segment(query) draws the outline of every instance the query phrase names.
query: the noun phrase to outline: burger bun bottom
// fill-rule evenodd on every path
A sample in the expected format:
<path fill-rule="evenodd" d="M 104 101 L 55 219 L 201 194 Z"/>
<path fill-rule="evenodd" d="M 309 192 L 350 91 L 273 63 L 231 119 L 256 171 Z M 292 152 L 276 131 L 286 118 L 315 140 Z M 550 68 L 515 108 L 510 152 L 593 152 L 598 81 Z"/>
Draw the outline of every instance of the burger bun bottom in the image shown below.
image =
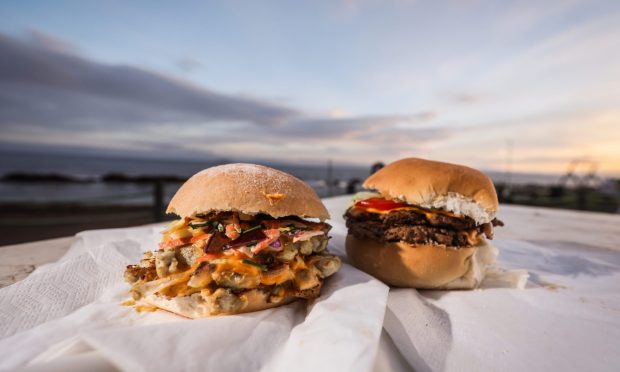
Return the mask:
<path fill-rule="evenodd" d="M 346 239 L 346 251 L 349 261 L 352 265 L 391 286 L 424 289 L 470 289 L 477 288 L 484 278 L 487 268 L 495 262 L 498 250 L 483 239 L 477 246 L 456 248 L 443 245 L 426 244 L 422 245 L 413 245 L 402 242 L 392 243 L 382 243 L 367 239 L 358 239 L 349 234 Z"/>
<path fill-rule="evenodd" d="M 266 295 L 262 292 L 258 290 L 249 290 L 239 297 L 244 305 L 242 308 L 231 311 L 226 311 L 215 304 L 210 298 L 206 298 L 197 293 L 189 296 L 169 297 L 163 296 L 153 292 L 143 293 L 143 297 L 139 301 L 140 305 L 152 306 L 187 318 L 194 319 L 222 315 L 228 315 L 245 313 L 263 310 L 285 305 L 299 299 L 291 294 L 283 298 L 278 303 L 270 303 Z"/>

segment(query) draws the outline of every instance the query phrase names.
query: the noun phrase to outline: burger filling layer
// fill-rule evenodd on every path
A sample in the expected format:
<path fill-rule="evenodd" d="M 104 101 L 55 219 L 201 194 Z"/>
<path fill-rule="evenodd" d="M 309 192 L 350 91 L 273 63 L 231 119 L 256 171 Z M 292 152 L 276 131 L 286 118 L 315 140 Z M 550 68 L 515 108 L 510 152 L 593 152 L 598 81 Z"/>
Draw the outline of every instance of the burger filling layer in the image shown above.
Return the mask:
<path fill-rule="evenodd" d="M 470 217 L 456 215 L 448 211 L 426 209 L 403 203 L 381 198 L 373 198 L 359 201 L 349 208 L 345 214 L 346 223 L 350 234 L 359 239 L 370 239 L 380 242 L 397 242 L 401 241 L 411 244 L 438 244 L 455 247 L 466 247 L 478 244 L 485 236 L 491 240 L 493 236 L 493 227 L 504 224 L 500 221 L 495 219 L 489 223 L 478 225 Z"/>
<path fill-rule="evenodd" d="M 277 303 L 289 297 L 313 298 L 318 296 L 323 279 L 339 270 L 341 263 L 339 257 L 327 253 L 328 233 L 331 226 L 325 223 L 311 222 L 295 217 L 275 219 L 265 215 L 252 216 L 234 212 L 218 212 L 175 221 L 164 232 L 159 251 L 146 253 L 138 265 L 129 265 L 125 272 L 125 279 L 133 285 L 132 292 L 134 299 L 139 300 L 146 292 L 169 298 L 181 296 L 200 296 L 201 300 L 213 304 L 212 313 L 232 313 L 242 311 L 248 304 L 244 299 L 250 291 L 259 291 L 268 303 Z"/>

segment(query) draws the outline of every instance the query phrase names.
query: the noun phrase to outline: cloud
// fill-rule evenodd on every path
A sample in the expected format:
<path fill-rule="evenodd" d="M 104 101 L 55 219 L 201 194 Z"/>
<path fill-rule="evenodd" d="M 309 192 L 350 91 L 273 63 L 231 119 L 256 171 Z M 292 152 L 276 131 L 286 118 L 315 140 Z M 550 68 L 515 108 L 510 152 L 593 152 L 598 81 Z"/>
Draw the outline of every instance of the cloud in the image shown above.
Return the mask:
<path fill-rule="evenodd" d="M 588 5 L 588 1 L 578 0 L 549 0 L 542 2 L 515 2 L 507 3 L 504 11 L 496 19 L 497 29 L 501 31 L 516 32 L 522 33 L 530 30 L 543 24 L 552 22 L 563 17 L 572 10 L 581 6 Z"/>
<path fill-rule="evenodd" d="M 617 108 L 607 109 L 582 109 L 574 108 L 512 118 L 508 120 L 490 120 L 480 124 L 468 124 L 459 132 L 455 129 L 447 133 L 442 142 L 434 142 L 428 152 L 429 157 L 451 162 L 473 164 L 484 169 L 504 169 L 510 158 L 513 170 L 526 172 L 531 171 L 554 173 L 564 172 L 570 161 L 577 159 L 588 159 L 598 164 L 600 173 L 605 174 L 620 174 L 620 148 L 617 140 L 620 136 L 620 112 Z"/>
<path fill-rule="evenodd" d="M 94 62 L 67 52 L 65 47 L 59 49 L 60 42 L 42 33 L 36 33 L 37 42 L 23 41 L 0 34 L 0 125 L 34 123 L 67 127 L 88 125 L 111 127 L 121 127 L 129 123 L 146 125 L 176 121 L 188 123 L 200 123 L 214 121 L 248 121 L 262 125 L 272 125 L 281 123 L 298 114 L 295 110 L 256 99 L 217 93 L 192 84 L 136 67 L 121 65 L 108 65 Z"/>
<path fill-rule="evenodd" d="M 577 101 L 584 101 L 581 89 L 594 85 L 599 85 L 603 82 L 619 82 L 620 75 L 616 62 L 620 56 L 620 12 L 610 12 L 605 15 L 579 23 L 573 26 L 555 32 L 537 42 L 529 44 L 496 65 L 481 79 L 480 84 L 490 90 L 495 86 L 498 94 L 509 91 L 510 99 L 524 95 L 540 101 L 539 97 L 554 94 L 561 97 L 572 94 Z M 532 90 L 534 82 L 536 90 Z M 575 89 L 578 85 L 580 89 Z"/>
<path fill-rule="evenodd" d="M 323 117 L 307 118 L 292 122 L 288 125 L 281 128 L 279 132 L 285 135 L 304 136 L 318 138 L 335 138 L 346 139 L 358 137 L 364 134 L 372 133 L 394 127 L 417 125 L 431 120 L 437 116 L 436 112 L 429 111 L 426 111 L 415 114 L 405 115 L 375 115 L 344 117 Z"/>
<path fill-rule="evenodd" d="M 452 93 L 449 93 L 445 95 L 446 100 L 451 103 L 460 104 L 472 104 L 480 102 L 483 100 L 482 96 L 473 93 L 467 92 L 456 92 Z"/>
<path fill-rule="evenodd" d="M 437 112 L 429 110 L 406 114 L 354 115 L 341 110 L 336 113 L 316 114 L 245 96 L 219 93 L 194 84 L 133 66 L 102 64 L 78 55 L 72 45 L 39 31 L 31 33 L 31 40 L 21 40 L 0 34 L 0 106 L 1 148 L 10 143 L 32 149 L 42 145 L 72 148 L 92 148 L 98 151 L 159 153 L 174 154 L 178 156 L 229 156 L 289 159 L 294 152 L 296 159 L 324 159 L 337 152 L 353 161 L 363 161 L 362 157 L 381 157 L 390 152 L 400 152 L 446 137 L 446 130 L 423 127 L 439 116 Z M 187 70 L 199 67 L 189 60 L 179 65 Z"/>
<path fill-rule="evenodd" d="M 435 114 L 427 112 L 410 115 L 379 115 L 359 116 L 343 118 L 325 117 L 304 117 L 276 126 L 259 126 L 248 123 L 235 123 L 223 125 L 211 125 L 215 128 L 208 132 L 208 136 L 199 134 L 204 130 L 196 128 L 191 128 L 186 131 L 177 131 L 177 135 L 187 144 L 203 144 L 208 140 L 211 146 L 238 144 L 246 145 L 250 143 L 259 142 L 263 145 L 280 145 L 295 143 L 303 143 L 314 148 L 326 147 L 332 142 L 349 144 L 360 143 L 391 144 L 405 140 L 411 144 L 431 141 L 445 136 L 445 130 L 423 127 Z M 394 137 L 399 136 L 401 138 L 390 138 L 391 133 Z"/>
<path fill-rule="evenodd" d="M 47 33 L 34 29 L 30 29 L 28 32 L 28 39 L 32 44 L 48 50 L 60 53 L 69 54 L 77 54 L 79 50 L 75 46 L 61 39 Z"/>
<path fill-rule="evenodd" d="M 196 59 L 190 57 L 186 57 L 181 59 L 176 62 L 176 66 L 183 72 L 187 73 L 191 73 L 196 71 L 202 68 L 203 66 L 202 62 Z"/>

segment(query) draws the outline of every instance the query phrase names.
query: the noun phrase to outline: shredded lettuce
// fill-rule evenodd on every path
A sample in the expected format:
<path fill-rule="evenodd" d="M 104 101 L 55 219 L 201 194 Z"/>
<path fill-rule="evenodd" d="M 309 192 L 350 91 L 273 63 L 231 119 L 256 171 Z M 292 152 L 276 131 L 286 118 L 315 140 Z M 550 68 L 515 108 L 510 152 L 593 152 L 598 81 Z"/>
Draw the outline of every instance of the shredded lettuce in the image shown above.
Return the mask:
<path fill-rule="evenodd" d="M 250 260 L 244 259 L 241 261 L 245 264 L 246 264 L 260 268 L 262 271 L 266 271 L 268 270 L 266 266 L 255 262 Z"/>

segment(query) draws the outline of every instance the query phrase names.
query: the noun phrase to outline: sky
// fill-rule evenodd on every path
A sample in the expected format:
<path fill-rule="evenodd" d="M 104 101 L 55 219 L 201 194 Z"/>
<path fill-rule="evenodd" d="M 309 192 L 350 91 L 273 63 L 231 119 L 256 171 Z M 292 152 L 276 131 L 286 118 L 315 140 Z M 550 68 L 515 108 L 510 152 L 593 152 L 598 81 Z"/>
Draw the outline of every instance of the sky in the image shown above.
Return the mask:
<path fill-rule="evenodd" d="M 330 159 L 338 163 L 366 165 L 379 160 L 386 162 L 411 156 L 454 162 L 491 170 L 562 173 L 572 159 L 594 162 L 602 174 L 620 175 L 620 1 L 378 1 L 348 0 L 344 1 L 205 1 L 195 2 L 125 1 L 89 2 L 78 1 L 0 2 L 0 149 L 27 151 L 65 151 L 158 157 L 252 159 L 320 164 Z"/>

